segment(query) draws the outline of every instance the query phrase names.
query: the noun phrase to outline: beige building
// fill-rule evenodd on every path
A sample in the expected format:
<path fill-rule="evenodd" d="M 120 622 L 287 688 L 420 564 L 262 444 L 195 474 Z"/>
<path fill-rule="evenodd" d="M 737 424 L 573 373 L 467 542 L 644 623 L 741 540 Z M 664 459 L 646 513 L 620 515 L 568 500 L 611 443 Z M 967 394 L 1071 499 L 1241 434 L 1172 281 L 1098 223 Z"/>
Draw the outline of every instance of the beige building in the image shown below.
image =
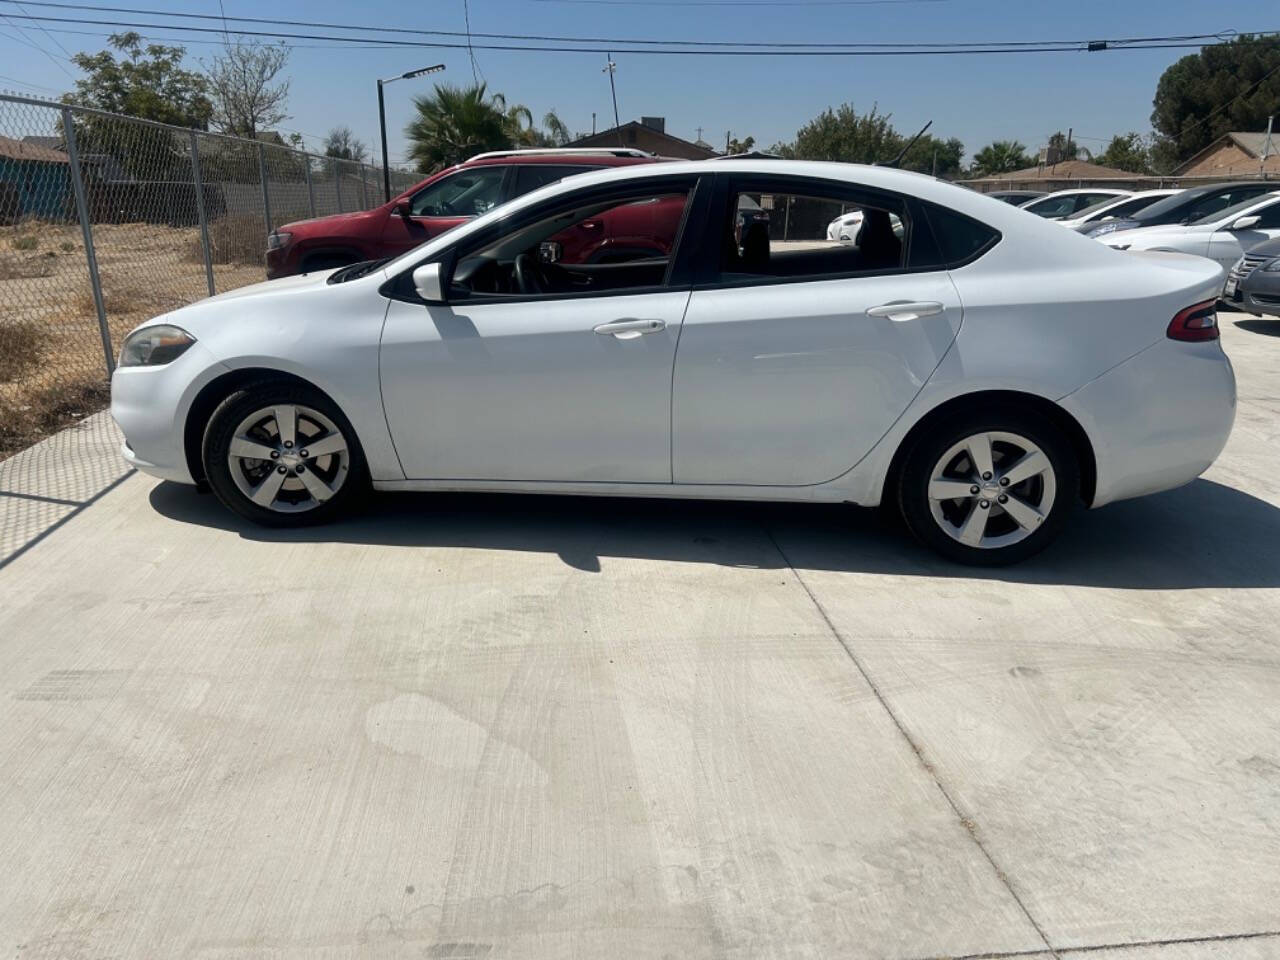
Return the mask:
<path fill-rule="evenodd" d="M 1230 132 L 1225 134 L 1175 169 L 1173 174 L 1180 177 L 1225 178 L 1247 176 L 1280 175 L 1280 132 L 1273 133 L 1271 143 L 1267 144 L 1267 133 Z M 1267 155 L 1263 162 L 1264 151 Z"/>

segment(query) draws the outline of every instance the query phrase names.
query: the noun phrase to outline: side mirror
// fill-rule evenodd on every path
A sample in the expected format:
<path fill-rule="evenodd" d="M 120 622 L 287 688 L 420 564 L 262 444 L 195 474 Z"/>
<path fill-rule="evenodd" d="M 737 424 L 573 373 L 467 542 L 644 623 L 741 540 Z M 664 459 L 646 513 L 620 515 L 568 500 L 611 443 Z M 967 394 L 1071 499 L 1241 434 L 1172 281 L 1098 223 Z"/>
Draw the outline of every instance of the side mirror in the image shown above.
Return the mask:
<path fill-rule="evenodd" d="M 563 247 L 561 243 L 556 241 L 544 241 L 539 244 L 538 253 L 538 259 L 544 263 L 557 263 L 563 258 Z"/>
<path fill-rule="evenodd" d="M 407 199 L 396 202 L 394 209 L 394 213 L 404 219 L 410 219 L 412 216 L 412 209 L 411 202 Z"/>
<path fill-rule="evenodd" d="M 1239 218 L 1232 223 L 1229 229 L 1234 230 L 1246 230 L 1251 229 L 1257 226 L 1261 219 L 1259 215 L 1247 215 Z"/>
<path fill-rule="evenodd" d="M 441 304 L 446 302 L 443 290 L 441 263 L 436 262 L 422 265 L 413 270 L 412 277 L 415 291 L 426 303 Z"/>

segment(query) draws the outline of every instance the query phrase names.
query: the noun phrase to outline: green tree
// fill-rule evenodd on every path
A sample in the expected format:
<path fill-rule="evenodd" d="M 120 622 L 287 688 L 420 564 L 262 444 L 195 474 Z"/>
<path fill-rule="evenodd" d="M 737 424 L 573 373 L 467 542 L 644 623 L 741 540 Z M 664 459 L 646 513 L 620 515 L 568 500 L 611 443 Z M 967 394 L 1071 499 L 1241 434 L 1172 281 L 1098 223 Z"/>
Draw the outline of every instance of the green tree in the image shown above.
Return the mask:
<path fill-rule="evenodd" d="M 727 155 L 734 155 L 747 153 L 753 150 L 755 145 L 755 140 L 753 136 L 748 136 L 741 140 L 734 138 L 730 139 L 727 145 Z"/>
<path fill-rule="evenodd" d="M 1142 135 L 1135 131 L 1114 136 L 1104 151 L 1094 160 L 1101 165 L 1123 171 L 1143 174 L 1151 172 L 1150 151 Z"/>
<path fill-rule="evenodd" d="M 963 142 L 957 138 L 941 139 L 924 134 L 907 151 L 900 164 L 902 169 L 934 175 L 941 178 L 953 178 L 961 173 L 964 153 Z M 904 137 L 902 147 L 907 142 Z"/>
<path fill-rule="evenodd" d="M 982 148 L 974 156 L 971 172 L 978 176 L 993 176 L 1025 168 L 1032 165 L 1032 159 L 1027 155 L 1025 146 L 1014 139 L 1013 141 L 996 141 Z"/>
<path fill-rule="evenodd" d="M 1183 57 L 1166 69 L 1159 79 L 1153 101 L 1151 123 L 1158 136 L 1152 152 L 1157 167 L 1166 170 L 1196 153 L 1229 131 L 1264 131 L 1268 117 L 1280 109 L 1280 37 L 1261 37 L 1245 34 L 1230 42 L 1205 46 L 1199 53 Z"/>
<path fill-rule="evenodd" d="M 185 47 L 150 44 L 143 48 L 140 34 L 129 32 L 109 36 L 110 46 L 125 55 L 119 59 L 108 49 L 95 54 L 76 53 L 71 60 L 87 76 L 76 80 L 74 92 L 64 95 L 63 102 L 186 127 L 207 129 L 214 109 L 208 95 L 208 84 L 203 74 L 183 69 L 181 63 L 185 55 Z"/>
<path fill-rule="evenodd" d="M 784 146 L 783 155 L 804 160 L 818 160 L 869 164 L 889 161 L 901 149 L 902 139 L 891 125 L 889 115 L 880 114 L 874 105 L 868 114 L 858 115 L 851 104 L 846 103 L 834 110 L 830 108 L 800 128 L 793 143 Z"/>
<path fill-rule="evenodd" d="M 490 97 L 485 83 L 464 88 L 443 84 L 436 85 L 433 94 L 413 97 L 416 115 L 406 127 L 404 133 L 410 144 L 409 154 L 421 172 L 429 172 L 458 163 L 477 153 L 512 148 L 517 143 L 512 134 L 514 122 L 529 114 L 527 108 L 509 108 L 500 96 Z M 522 110 L 513 121 L 513 109 Z"/>
<path fill-rule="evenodd" d="M 205 76 L 183 68 L 184 47 L 153 44 L 143 47 L 139 33 L 130 32 L 110 35 L 109 44 L 120 56 L 108 49 L 95 54 L 77 53 L 71 60 L 86 76 L 76 81 L 75 90 L 63 96 L 63 102 L 184 127 L 207 130 L 213 110 Z M 180 161 L 186 162 L 187 140 L 154 128 L 91 115 L 81 115 L 76 118 L 76 139 L 83 155 L 110 155 L 134 176 L 142 179 L 166 176 Z"/>

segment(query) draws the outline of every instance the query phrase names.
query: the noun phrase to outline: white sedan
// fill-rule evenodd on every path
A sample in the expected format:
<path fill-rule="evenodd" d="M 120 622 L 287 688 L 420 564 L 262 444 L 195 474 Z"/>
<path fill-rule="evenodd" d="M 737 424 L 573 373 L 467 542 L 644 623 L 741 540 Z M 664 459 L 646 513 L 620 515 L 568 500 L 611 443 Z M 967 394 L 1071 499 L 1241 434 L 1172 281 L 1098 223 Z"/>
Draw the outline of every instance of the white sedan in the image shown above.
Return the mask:
<path fill-rule="evenodd" d="M 1130 195 L 1130 191 L 1107 188 L 1074 188 L 1054 192 L 1021 204 L 1019 208 L 1049 220 L 1060 220 L 1072 217 L 1086 209 L 1105 200 L 1122 198 Z"/>
<path fill-rule="evenodd" d="M 1181 189 L 1163 188 L 1136 192 L 1126 196 L 1108 198 L 1067 217 L 1053 221 L 1069 229 L 1076 229 L 1086 224 L 1099 223 L 1110 219 L 1127 218 L 1160 200 L 1181 192 Z"/>
<path fill-rule="evenodd" d="M 1188 483 L 1219 455 L 1233 423 L 1236 382 L 1220 345 L 1214 306 L 1223 271 L 1203 258 L 1168 256 L 1133 258 L 964 188 L 892 169 L 774 159 L 661 164 L 580 175 L 520 197 L 399 257 L 242 288 L 158 317 L 128 335 L 112 383 L 112 412 L 127 438 L 123 455 L 140 470 L 179 483 L 206 483 L 229 508 L 260 524 L 289 525 L 332 519 L 368 486 L 384 491 L 461 490 L 894 504 L 919 539 L 956 561 L 985 564 L 1014 562 L 1039 550 L 1067 526 L 1077 503 L 1095 506 Z M 855 245 L 826 239 L 825 224 L 852 205 L 865 214 Z M 735 234 L 741 197 L 788 212 Z"/>
<path fill-rule="evenodd" d="M 1225 268 L 1233 266 L 1247 250 L 1268 240 L 1280 238 L 1280 190 L 1252 198 L 1188 224 L 1172 224 L 1117 231 L 1098 238 L 1100 242 L 1119 250 L 1181 252 L 1209 258 Z"/>

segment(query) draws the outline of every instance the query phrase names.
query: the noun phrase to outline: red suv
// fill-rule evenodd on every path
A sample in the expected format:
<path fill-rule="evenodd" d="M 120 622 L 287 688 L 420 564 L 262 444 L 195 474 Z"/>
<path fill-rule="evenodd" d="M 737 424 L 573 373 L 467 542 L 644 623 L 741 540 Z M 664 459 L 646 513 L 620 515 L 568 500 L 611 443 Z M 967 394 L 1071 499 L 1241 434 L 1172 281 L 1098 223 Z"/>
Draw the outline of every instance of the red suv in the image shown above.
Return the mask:
<path fill-rule="evenodd" d="M 632 148 L 518 150 L 483 154 L 436 174 L 386 203 L 369 211 L 340 214 L 281 225 L 267 237 L 266 268 L 269 279 L 398 255 L 502 203 L 567 176 L 602 168 L 658 162 L 662 159 Z M 633 216 L 626 223 L 610 224 L 608 214 L 593 226 L 594 235 L 567 242 L 552 256 L 570 262 L 590 262 L 603 248 L 623 242 L 633 247 L 644 244 L 644 237 L 616 236 L 616 227 L 634 233 Z"/>

